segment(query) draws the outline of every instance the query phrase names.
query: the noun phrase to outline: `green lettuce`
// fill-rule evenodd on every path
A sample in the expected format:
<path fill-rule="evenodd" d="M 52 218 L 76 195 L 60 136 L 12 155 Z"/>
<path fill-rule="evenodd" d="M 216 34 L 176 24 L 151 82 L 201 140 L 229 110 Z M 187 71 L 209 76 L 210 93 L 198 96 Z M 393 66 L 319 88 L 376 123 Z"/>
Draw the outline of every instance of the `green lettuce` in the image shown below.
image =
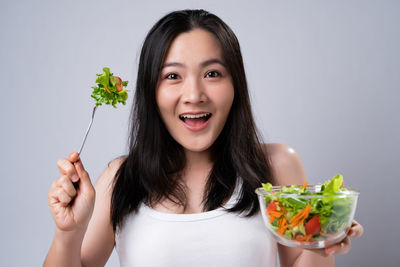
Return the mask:
<path fill-rule="evenodd" d="M 322 192 L 327 193 L 335 193 L 340 192 L 340 187 L 342 186 L 343 182 L 343 176 L 339 174 L 336 174 L 332 179 L 325 182 L 321 189 Z"/>
<path fill-rule="evenodd" d="M 118 77 L 113 76 L 113 73 L 111 73 L 109 68 L 105 67 L 104 66 L 102 74 L 96 74 L 97 76 L 96 80 L 97 86 L 93 86 L 93 91 L 91 96 L 96 102 L 96 106 L 101 106 L 99 105 L 106 104 L 111 105 L 116 109 L 116 104 L 121 103 L 125 105 L 128 97 L 127 90 L 122 88 L 127 86 L 128 81 L 122 81 L 119 86 L 120 81 Z M 118 85 L 122 90 L 118 91 Z"/>
<path fill-rule="evenodd" d="M 328 234 L 335 234 L 347 227 L 355 203 L 355 199 L 354 195 L 338 194 L 348 190 L 343 187 L 343 175 L 337 174 L 330 180 L 321 185 L 320 191 L 315 192 L 311 192 L 305 187 L 295 185 L 287 186 L 282 186 L 281 192 L 277 192 L 272 194 L 268 194 L 265 198 L 267 207 L 271 201 L 276 201 L 285 209 L 285 218 L 288 221 L 300 211 L 304 209 L 307 205 L 311 206 L 310 214 L 306 220 L 301 225 L 291 228 L 289 227 L 283 235 L 287 237 L 294 237 L 298 234 L 305 235 L 304 228 L 307 221 L 319 213 L 321 232 Z M 261 184 L 266 191 L 272 191 L 272 184 Z M 313 240 L 323 240 L 325 236 L 315 235 Z M 271 224 L 274 229 L 278 227 L 277 218 Z M 305 198 L 304 195 L 310 195 L 321 196 L 317 198 Z"/>

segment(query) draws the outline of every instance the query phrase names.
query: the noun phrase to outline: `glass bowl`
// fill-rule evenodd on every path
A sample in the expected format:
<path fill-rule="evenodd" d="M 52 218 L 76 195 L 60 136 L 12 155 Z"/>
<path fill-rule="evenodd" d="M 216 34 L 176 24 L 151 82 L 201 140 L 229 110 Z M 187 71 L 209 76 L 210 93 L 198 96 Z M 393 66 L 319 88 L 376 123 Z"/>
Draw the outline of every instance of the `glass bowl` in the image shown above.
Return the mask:
<path fill-rule="evenodd" d="M 255 191 L 258 196 L 261 211 L 264 222 L 267 228 L 280 244 L 291 247 L 296 247 L 300 246 L 309 249 L 315 249 L 327 247 L 344 239 L 352 223 L 354 217 L 359 191 L 346 187 L 341 188 L 340 192 L 327 194 L 321 194 L 321 185 L 310 185 L 305 187 L 306 190 L 299 190 L 299 192 L 284 193 L 288 187 L 278 186 L 272 186 L 271 191 L 267 191 L 262 187 L 256 189 Z M 291 186 L 291 188 L 300 188 L 300 186 Z"/>

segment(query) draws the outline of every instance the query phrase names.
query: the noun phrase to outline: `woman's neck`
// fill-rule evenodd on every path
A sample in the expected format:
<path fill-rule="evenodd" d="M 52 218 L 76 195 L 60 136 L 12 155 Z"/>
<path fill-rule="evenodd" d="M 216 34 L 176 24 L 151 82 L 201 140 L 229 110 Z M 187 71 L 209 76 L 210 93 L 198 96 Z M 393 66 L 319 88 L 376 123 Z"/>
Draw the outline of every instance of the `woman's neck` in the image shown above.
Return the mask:
<path fill-rule="evenodd" d="M 205 170 L 211 170 L 213 163 L 211 159 L 211 154 L 210 150 L 209 150 L 198 152 L 191 151 L 185 150 L 186 164 L 185 169 L 186 173 L 188 171 L 194 171 L 196 172 L 200 170 L 204 171 Z"/>
<path fill-rule="evenodd" d="M 186 164 L 184 169 L 181 175 L 181 181 L 184 185 L 186 192 L 186 202 L 184 206 L 180 206 L 168 200 L 161 201 L 161 202 L 154 205 L 153 204 L 153 208 L 157 210 L 172 213 L 197 213 L 203 211 L 203 197 L 205 188 L 209 175 L 211 169 L 213 165 L 209 151 L 198 152 L 188 151 L 185 150 Z"/>
<path fill-rule="evenodd" d="M 199 196 L 197 197 L 203 196 L 204 190 L 211 170 L 213 165 L 211 158 L 211 154 L 209 150 L 200 152 L 196 152 L 190 151 L 185 150 L 186 161 L 186 165 L 183 171 L 182 176 L 182 181 L 185 185 L 188 190 L 188 195 L 193 194 Z"/>

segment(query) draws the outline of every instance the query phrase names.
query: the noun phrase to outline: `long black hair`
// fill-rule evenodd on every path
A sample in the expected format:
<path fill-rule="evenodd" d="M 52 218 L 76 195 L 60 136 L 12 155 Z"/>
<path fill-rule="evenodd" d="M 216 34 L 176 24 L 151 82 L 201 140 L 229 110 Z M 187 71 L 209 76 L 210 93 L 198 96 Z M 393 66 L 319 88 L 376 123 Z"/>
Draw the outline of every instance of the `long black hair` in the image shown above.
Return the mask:
<path fill-rule="evenodd" d="M 245 212 L 246 217 L 254 215 L 258 209 L 257 197 L 254 191 L 263 182 L 272 181 L 272 174 L 268 158 L 264 156 L 252 115 L 246 78 L 239 43 L 233 31 L 218 17 L 204 10 L 183 10 L 170 13 L 163 17 L 152 27 L 144 41 L 140 56 L 135 95 L 130 121 L 129 153 L 117 171 L 114 182 L 111 200 L 111 220 L 114 231 L 123 225 L 124 218 L 132 212 L 136 212 L 141 203 L 152 204 L 166 198 L 182 205 L 186 204 L 185 191 L 179 179 L 179 174 L 185 167 L 185 155 L 182 146 L 175 141 L 167 130 L 158 111 L 155 94 L 162 64 L 171 43 L 179 34 L 198 28 L 208 31 L 216 36 L 221 44 L 224 60 L 231 75 L 234 87 L 234 100 L 224 128 L 213 145 L 213 166 L 210 172 L 203 199 L 204 211 L 212 210 L 222 206 L 224 202 L 232 193 L 238 177 L 243 180 L 239 200 L 228 212 Z"/>

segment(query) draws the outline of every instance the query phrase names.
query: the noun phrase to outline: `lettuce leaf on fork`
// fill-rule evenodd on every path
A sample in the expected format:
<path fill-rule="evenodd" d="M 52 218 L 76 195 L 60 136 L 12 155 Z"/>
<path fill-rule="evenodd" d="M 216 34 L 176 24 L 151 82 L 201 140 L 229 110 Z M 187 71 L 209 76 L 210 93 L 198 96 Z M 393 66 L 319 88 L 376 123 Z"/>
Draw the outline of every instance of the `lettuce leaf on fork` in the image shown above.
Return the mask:
<path fill-rule="evenodd" d="M 128 97 L 127 90 L 122 87 L 127 87 L 128 81 L 122 81 L 120 77 L 115 76 L 111 73 L 109 68 L 105 67 L 104 66 L 102 74 L 96 74 L 97 76 L 96 80 L 97 86 L 93 86 L 93 91 L 91 96 L 96 102 L 96 107 L 104 104 L 112 105 L 115 109 L 117 103 L 122 103 L 124 106 Z"/>

